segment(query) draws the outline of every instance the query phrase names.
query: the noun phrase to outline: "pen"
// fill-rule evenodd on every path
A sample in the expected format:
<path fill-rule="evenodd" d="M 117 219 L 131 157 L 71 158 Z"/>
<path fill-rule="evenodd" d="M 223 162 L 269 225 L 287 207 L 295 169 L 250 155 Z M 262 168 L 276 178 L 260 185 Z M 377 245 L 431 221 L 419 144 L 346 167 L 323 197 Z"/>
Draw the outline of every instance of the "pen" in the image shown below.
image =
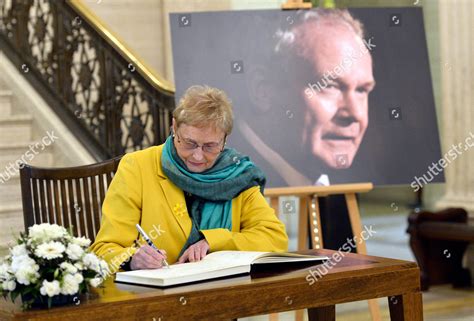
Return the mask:
<path fill-rule="evenodd" d="M 155 249 L 159 253 L 163 255 L 163 254 L 154 244 L 139 224 L 136 224 L 136 227 L 138 231 L 146 242 L 147 242 L 148 245 Z M 163 258 L 163 262 L 165 266 L 169 268 L 169 265 L 165 258 L 164 260 Z"/>

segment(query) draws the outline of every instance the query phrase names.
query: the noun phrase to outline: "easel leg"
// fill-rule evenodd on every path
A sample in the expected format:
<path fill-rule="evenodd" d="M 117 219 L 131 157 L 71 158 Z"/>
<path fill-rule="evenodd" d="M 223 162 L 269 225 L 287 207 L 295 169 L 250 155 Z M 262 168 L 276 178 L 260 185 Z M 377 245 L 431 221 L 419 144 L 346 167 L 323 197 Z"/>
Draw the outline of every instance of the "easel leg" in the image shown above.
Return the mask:
<path fill-rule="evenodd" d="M 319 202 L 318 198 L 315 194 L 310 201 L 311 205 L 308 212 L 308 216 L 310 233 L 311 240 L 310 243 L 312 249 L 323 249 L 323 241 L 320 214 Z"/>
<path fill-rule="evenodd" d="M 345 194 L 346 202 L 349 214 L 351 225 L 352 230 L 354 237 L 354 241 L 356 241 L 356 247 L 357 253 L 362 254 L 367 254 L 366 244 L 364 239 L 362 237 L 362 225 L 358 206 L 356 196 L 354 193 Z M 369 308 L 373 321 L 381 321 L 380 307 L 376 299 L 368 300 Z"/>
<path fill-rule="evenodd" d="M 308 248 L 308 226 L 309 208 L 309 204 L 310 196 L 301 196 L 299 202 L 299 216 L 298 239 L 298 250 L 304 250 Z M 304 310 L 295 310 L 295 321 L 304 321 Z"/>
<path fill-rule="evenodd" d="M 274 209 L 275 213 L 276 216 L 279 217 L 279 197 L 274 197 L 270 198 L 270 206 Z M 278 321 L 279 319 L 279 314 L 277 313 L 271 313 L 273 314 L 269 314 L 269 321 Z"/>
<path fill-rule="evenodd" d="M 298 242 L 298 250 L 304 250 L 308 249 L 308 227 L 309 207 L 308 209 L 309 203 L 309 196 L 301 196 L 299 199 L 299 211 Z"/>
<path fill-rule="evenodd" d="M 295 313 L 295 321 L 302 321 L 304 320 L 304 316 L 305 310 L 296 310 Z"/>

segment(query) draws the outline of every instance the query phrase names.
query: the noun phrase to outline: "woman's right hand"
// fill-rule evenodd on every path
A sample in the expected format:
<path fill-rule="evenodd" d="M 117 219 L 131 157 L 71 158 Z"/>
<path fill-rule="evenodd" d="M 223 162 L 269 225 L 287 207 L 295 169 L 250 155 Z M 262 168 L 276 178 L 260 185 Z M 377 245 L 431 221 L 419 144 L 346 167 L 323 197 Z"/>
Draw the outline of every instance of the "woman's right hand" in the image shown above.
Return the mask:
<path fill-rule="evenodd" d="M 167 258 L 165 250 L 159 249 L 164 254 L 161 254 L 155 249 L 148 245 L 142 245 L 132 257 L 130 264 L 131 270 L 148 269 L 155 269 L 160 268 L 164 265 L 163 261 Z"/>

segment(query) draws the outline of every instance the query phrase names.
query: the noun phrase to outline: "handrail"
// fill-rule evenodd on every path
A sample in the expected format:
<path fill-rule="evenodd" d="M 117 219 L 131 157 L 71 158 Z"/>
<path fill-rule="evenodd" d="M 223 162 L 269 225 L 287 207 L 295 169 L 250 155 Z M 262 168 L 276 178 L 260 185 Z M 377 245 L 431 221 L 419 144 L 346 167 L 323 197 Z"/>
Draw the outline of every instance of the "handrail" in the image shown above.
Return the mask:
<path fill-rule="evenodd" d="M 66 2 L 70 4 L 72 8 L 80 14 L 83 18 L 87 20 L 96 31 L 102 35 L 104 39 L 120 53 L 123 58 L 132 63 L 139 73 L 143 75 L 156 89 L 162 89 L 166 91 L 170 94 L 174 95 L 175 91 L 174 85 L 164 78 L 162 77 L 141 59 L 139 57 L 130 47 L 128 47 L 124 41 L 108 27 L 105 24 L 98 16 L 94 14 L 82 0 L 67 0 Z"/>

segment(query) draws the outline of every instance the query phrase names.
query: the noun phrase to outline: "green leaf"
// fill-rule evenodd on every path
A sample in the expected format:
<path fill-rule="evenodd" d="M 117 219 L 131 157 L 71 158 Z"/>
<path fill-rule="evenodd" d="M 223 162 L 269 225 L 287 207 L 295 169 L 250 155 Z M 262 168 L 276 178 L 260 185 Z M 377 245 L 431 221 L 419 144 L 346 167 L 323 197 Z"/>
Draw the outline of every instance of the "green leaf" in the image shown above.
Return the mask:
<path fill-rule="evenodd" d="M 35 288 L 33 287 L 27 287 L 23 293 L 24 294 L 26 294 L 31 293 L 35 291 Z"/>
<path fill-rule="evenodd" d="M 14 291 L 12 293 L 11 291 L 11 296 L 10 294 L 12 302 L 16 300 L 15 299 L 20 295 L 20 292 Z"/>

